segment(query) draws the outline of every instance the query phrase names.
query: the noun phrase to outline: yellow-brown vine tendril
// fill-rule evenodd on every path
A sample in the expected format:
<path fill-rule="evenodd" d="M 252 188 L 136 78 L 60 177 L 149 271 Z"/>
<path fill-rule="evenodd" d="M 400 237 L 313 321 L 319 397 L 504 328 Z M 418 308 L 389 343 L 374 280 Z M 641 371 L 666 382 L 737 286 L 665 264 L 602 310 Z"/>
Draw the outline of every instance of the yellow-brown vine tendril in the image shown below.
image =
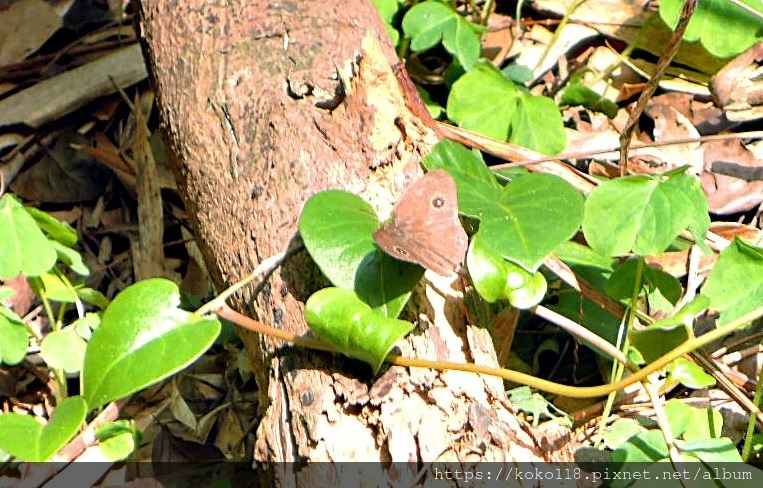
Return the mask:
<path fill-rule="evenodd" d="M 439 370 L 455 370 L 499 377 L 512 382 L 523 384 L 542 391 L 573 398 L 586 398 L 599 397 L 625 388 L 664 368 L 675 359 L 693 351 L 730 333 L 751 321 L 763 316 L 763 305 L 725 325 L 698 337 L 692 338 L 662 356 L 642 369 L 635 372 L 625 379 L 609 384 L 590 387 L 575 387 L 552 382 L 513 370 L 473 364 L 447 362 L 408 358 L 393 354 L 387 355 L 386 362 L 396 365 L 410 367 L 418 367 Z M 219 316 L 250 330 L 292 343 L 299 346 L 331 352 L 340 352 L 329 344 L 318 340 L 302 337 L 287 331 L 268 326 L 258 321 L 243 315 L 224 304 L 214 312 Z"/>

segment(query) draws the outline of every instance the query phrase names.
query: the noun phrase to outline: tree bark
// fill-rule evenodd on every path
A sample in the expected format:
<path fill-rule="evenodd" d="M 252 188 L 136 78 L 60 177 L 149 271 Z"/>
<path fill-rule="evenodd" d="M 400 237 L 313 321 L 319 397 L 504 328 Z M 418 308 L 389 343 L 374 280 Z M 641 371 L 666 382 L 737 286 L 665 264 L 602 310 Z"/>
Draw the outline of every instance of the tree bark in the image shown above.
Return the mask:
<path fill-rule="evenodd" d="M 361 193 L 375 204 L 389 203 L 402 186 L 400 175 L 419 173 L 418 164 L 437 139 L 406 107 L 391 67 L 398 61 L 372 3 L 358 0 L 339 2 L 283 1 L 214 2 L 197 0 L 178 2 L 139 2 L 139 26 L 176 175 L 208 267 L 219 290 L 251 272 L 264 259 L 284 250 L 297 235 L 296 222 L 306 198 L 321 190 L 338 187 Z M 255 461 L 297 461 L 273 473 L 280 483 L 304 484 L 302 461 L 399 461 L 413 463 L 401 476 L 413 479 L 421 461 L 543 461 L 552 448 L 514 417 L 500 380 L 462 373 L 392 367 L 373 378 L 364 365 L 327 354 L 289 348 L 277 341 L 242 332 L 260 390 L 261 421 L 254 450 Z M 490 364 L 497 362 L 486 330 L 466 325 L 459 307 L 430 287 L 423 287 L 418 309 L 429 317 L 400 345 L 403 355 Z M 307 333 L 302 310 L 306 298 L 324 282 L 304 251 L 285 262 L 257 295 L 251 288 L 236 297 L 233 305 L 263 322 L 298 333 Z"/>

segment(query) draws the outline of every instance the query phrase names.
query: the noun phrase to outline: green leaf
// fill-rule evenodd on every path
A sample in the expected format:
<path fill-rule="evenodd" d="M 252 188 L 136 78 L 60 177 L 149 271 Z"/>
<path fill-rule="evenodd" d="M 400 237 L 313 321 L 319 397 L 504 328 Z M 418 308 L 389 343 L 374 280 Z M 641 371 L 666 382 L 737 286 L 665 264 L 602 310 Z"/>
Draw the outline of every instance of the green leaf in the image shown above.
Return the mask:
<path fill-rule="evenodd" d="M 97 313 L 88 312 L 82 317 L 69 324 L 68 328 L 70 328 L 80 337 L 86 341 L 90 339 L 92 335 L 92 331 L 96 329 L 100 324 L 101 316 Z"/>
<path fill-rule="evenodd" d="M 37 277 L 28 279 L 30 285 L 37 295 L 44 296 L 48 299 L 64 303 L 73 303 L 77 301 L 78 297 L 75 289 L 64 275 L 57 273 L 44 273 Z"/>
<path fill-rule="evenodd" d="M 97 428 L 95 432 L 96 439 L 99 441 L 99 447 L 107 459 L 115 462 L 125 459 L 131 455 L 141 443 L 142 438 L 141 434 L 132 421 L 124 420 L 120 420 L 107 423 Z"/>
<path fill-rule="evenodd" d="M 65 247 L 72 248 L 77 244 L 78 238 L 76 230 L 67 223 L 59 221 L 50 215 L 35 208 L 31 207 L 24 207 L 26 212 L 36 221 L 38 226 L 51 238 L 56 242 Z"/>
<path fill-rule="evenodd" d="M 424 51 L 434 46 L 442 40 L 443 47 L 457 58 L 461 65 L 468 70 L 473 66 L 479 57 L 481 49 L 479 32 L 485 31 L 482 27 L 467 21 L 448 5 L 433 1 L 426 1 L 413 6 L 405 15 L 402 22 L 402 27 L 407 37 L 411 38 L 411 50 L 418 52 Z"/>
<path fill-rule="evenodd" d="M 373 0 L 373 3 L 377 9 L 386 27 L 393 45 L 397 44 L 399 40 L 399 33 L 392 24 L 393 21 L 400 8 L 400 4 L 398 0 Z"/>
<path fill-rule="evenodd" d="M 556 104 L 550 98 L 531 95 L 522 91 L 491 64 L 487 62 L 480 62 L 470 71 L 457 80 L 453 85 L 447 101 L 447 113 L 449 118 L 460 126 L 499 140 L 505 140 L 522 145 L 546 154 L 556 154 L 565 147 L 566 143 L 562 119 Z"/>
<path fill-rule="evenodd" d="M 82 397 L 76 396 L 65 399 L 58 404 L 48 424 L 44 425 L 32 416 L 13 413 L 0 415 L 0 449 L 13 455 L 24 461 L 35 462 L 43 462 L 49 459 L 64 446 L 78 431 L 85 418 L 87 410 L 87 405 Z"/>
<path fill-rule="evenodd" d="M 477 291 L 486 301 L 492 303 L 500 299 L 508 299 L 512 306 L 521 309 L 531 308 L 539 303 L 543 298 L 547 289 L 545 277 L 539 272 L 531 273 L 516 264 L 507 261 L 501 257 L 491 253 L 482 246 L 482 241 L 476 239 L 471 242 L 467 255 L 467 265 L 470 276 Z"/>
<path fill-rule="evenodd" d="M 410 9 L 406 14 L 402 22 L 403 31 L 407 37 L 411 38 L 411 49 L 415 52 L 423 51 L 435 46 L 442 38 L 442 34 L 445 26 L 455 21 L 454 16 L 455 12 L 446 5 L 435 2 L 422 2 L 422 3 Z"/>
<path fill-rule="evenodd" d="M 693 419 L 694 412 L 694 408 L 677 399 L 672 399 L 665 402 L 664 409 L 673 436 L 677 438 L 683 435 L 683 434 L 689 426 Z"/>
<path fill-rule="evenodd" d="M 524 93 L 517 100 L 517 107 L 509 128 L 509 141 L 516 144 L 533 149 L 543 154 L 552 155 L 557 154 L 566 147 L 566 137 L 562 120 L 559 109 L 553 99 Z"/>
<path fill-rule="evenodd" d="M 448 117 L 462 127 L 502 141 L 508 140 L 510 126 L 517 108 L 517 102 L 520 92 L 516 85 L 507 79 L 489 63 L 478 63 L 472 70 L 458 79 L 453 85 L 447 101 L 446 109 Z"/>
<path fill-rule="evenodd" d="M 718 260 L 708 277 L 702 289 L 702 296 L 709 298 L 709 307 L 721 313 L 718 319 L 718 325 L 722 325 L 758 307 L 763 301 L 763 249 L 749 244 L 740 239 L 735 238 L 731 245 L 720 253 Z"/>
<path fill-rule="evenodd" d="M 494 174 L 486 165 L 478 151 L 473 151 L 458 143 L 450 140 L 445 139 L 438 142 L 424 159 L 424 164 L 429 172 L 440 168 L 447 170 L 454 179 L 463 183 L 473 181 L 497 187 Z M 461 186 L 469 185 L 459 185 L 459 203 L 462 199 Z"/>
<path fill-rule="evenodd" d="M 554 254 L 561 260 L 569 265 L 575 265 L 607 271 L 612 271 L 612 258 L 601 255 L 597 253 L 588 247 L 573 241 L 565 241 L 555 248 Z"/>
<path fill-rule="evenodd" d="M 83 389 L 85 397 L 92 408 L 96 408 L 112 400 L 124 397 L 165 378 L 185 368 L 207 350 L 220 332 L 220 322 L 214 317 L 200 317 L 178 308 L 180 298 L 177 286 L 170 281 L 163 279 L 148 279 L 129 286 L 114 299 L 104 313 L 101 324 L 94 331 L 86 352 L 83 373 Z"/>
<path fill-rule="evenodd" d="M 16 293 L 15 290 L 7 286 L 0 286 L 0 303 L 1 303 L 10 298 Z"/>
<path fill-rule="evenodd" d="M 721 412 L 711 407 L 701 408 L 689 406 L 691 416 L 686 426 L 686 428 L 681 435 L 685 441 L 718 439 L 722 435 L 723 423 L 723 416 Z"/>
<path fill-rule="evenodd" d="M 692 389 L 700 389 L 714 386 L 716 382 L 714 378 L 703 370 L 700 366 L 695 363 L 683 358 L 677 358 L 669 367 L 669 380 L 680 383 L 686 387 Z"/>
<path fill-rule="evenodd" d="M 432 119 L 436 120 L 440 118 L 444 111 L 443 107 L 433 100 L 428 92 L 424 89 L 417 85 L 416 84 L 416 88 L 422 101 L 426 107 L 429 114 Z"/>
<path fill-rule="evenodd" d="M 83 256 L 77 251 L 65 246 L 60 243 L 55 241 L 51 241 L 57 253 L 58 259 L 69 267 L 78 274 L 82 276 L 89 276 L 89 270 L 83 260 Z"/>
<path fill-rule="evenodd" d="M 328 190 L 316 194 L 309 198 L 301 214 L 299 222 L 299 230 L 308 252 L 327 278 L 336 286 L 348 289 L 354 289 L 358 270 L 363 262 L 368 260 L 370 255 L 376 254 L 377 248 L 373 242 L 372 234 L 379 225 L 377 217 L 371 206 L 355 194 L 339 190 Z"/>
<path fill-rule="evenodd" d="M 108 298 L 99 291 L 88 287 L 81 287 L 76 289 L 77 294 L 80 299 L 84 302 L 94 305 L 100 309 L 105 309 L 110 302 Z"/>
<path fill-rule="evenodd" d="M 481 53 L 480 36 L 477 31 L 481 28 L 473 24 L 459 15 L 454 21 L 444 26 L 442 39 L 444 48 L 449 52 L 454 55 L 459 62 L 463 67 L 467 71 L 472 68 L 479 58 Z"/>
<path fill-rule="evenodd" d="M 646 176 L 638 175 L 603 182 L 591 193 L 585 204 L 585 212 L 583 220 L 583 231 L 590 246 L 599 253 L 610 256 L 620 256 L 632 251 L 642 256 L 658 254 L 666 249 L 680 232 L 690 227 L 703 239 L 709 227 L 709 218 L 704 194 L 698 182 L 692 176 L 681 174 Z"/>
<path fill-rule="evenodd" d="M 552 408 L 563 415 L 567 415 L 557 408 L 550 402 L 544 398 L 541 394 L 534 392 L 527 386 L 523 386 L 507 391 L 509 399 L 513 406 L 521 411 L 532 415 L 533 419 L 533 426 L 539 425 L 541 417 L 545 417 L 549 419 L 553 419 L 558 418 L 551 411 Z"/>
<path fill-rule="evenodd" d="M 53 368 L 62 369 L 68 373 L 74 373 L 79 372 L 82 368 L 87 344 L 70 326 L 62 330 L 50 332 L 43 340 L 40 345 L 41 356 L 49 366 Z"/>
<path fill-rule="evenodd" d="M 5 194 L 0 201 L 0 256 L 0 278 L 12 278 L 21 274 L 32 276 L 37 276 L 51 269 L 56 261 L 56 250 L 51 241 L 46 238 L 35 221 L 21 204 L 9 194 Z"/>
<path fill-rule="evenodd" d="M 633 436 L 645 431 L 644 427 L 639 422 L 634 419 L 626 418 L 620 418 L 614 422 L 611 426 L 609 426 L 602 437 L 602 440 L 607 447 L 612 450 L 616 449 L 623 445 Z"/>
<path fill-rule="evenodd" d="M 708 464 L 717 463 L 743 463 L 742 459 L 733 442 L 727 437 L 719 438 L 707 438 L 692 440 L 686 440 L 676 439 L 675 444 L 682 453 L 690 453 L 698 459 Z M 726 486 L 740 486 L 736 484 L 726 484 Z M 761 480 L 759 473 L 758 480 Z M 761 486 L 759 485 L 749 485 L 752 486 Z M 714 474 L 711 470 L 711 474 Z"/>
<path fill-rule="evenodd" d="M 470 244 L 467 253 L 466 262 L 470 277 L 478 293 L 489 303 L 493 303 L 501 299 L 505 298 L 505 289 L 507 280 L 508 270 L 504 263 L 509 264 L 506 260 L 488 251 L 482 246 L 480 241 L 473 239 Z M 525 271 L 521 276 L 529 273 Z"/>
<path fill-rule="evenodd" d="M 645 361 L 651 362 L 657 359 L 666 353 L 674 349 L 687 340 L 692 336 L 691 329 L 686 325 L 682 323 L 672 323 L 672 321 L 665 321 L 668 323 L 662 322 L 656 322 L 641 330 L 632 330 L 629 334 L 631 345 L 637 349 L 641 354 Z"/>
<path fill-rule="evenodd" d="M 549 305 L 549 308 L 582 325 L 586 328 L 611 344 L 616 345 L 621 326 L 619 319 L 604 311 L 601 307 L 590 300 L 585 298 L 576 290 L 568 286 L 564 285 L 558 293 L 558 303 Z M 571 264 L 570 266 L 574 273 L 597 289 L 604 289 L 608 276 L 607 272 L 595 267 Z M 611 356 L 605 353 L 586 341 L 582 342 L 607 360 L 611 360 Z"/>
<path fill-rule="evenodd" d="M 637 270 L 640 260 L 633 259 L 615 264 L 606 285 L 605 292 L 611 297 L 618 300 L 629 299 L 635 290 L 641 290 L 643 283 L 643 275 L 640 283 L 636 283 L 637 274 Z"/>
<path fill-rule="evenodd" d="M 628 471 L 629 465 L 637 469 L 638 463 L 650 463 L 668 457 L 668 450 L 662 432 L 658 430 L 648 430 L 639 433 L 632 437 L 624 444 L 613 452 L 611 458 L 613 466 L 617 470 Z"/>
<path fill-rule="evenodd" d="M 702 0 L 697 5 L 684 35 L 684 40 L 690 42 L 699 41 L 710 53 L 720 58 L 728 58 L 743 52 L 756 43 L 761 41 L 761 34 L 763 27 L 760 17 L 755 15 L 732 3 L 724 0 Z M 662 0 L 659 5 L 659 15 L 671 29 L 675 29 L 683 4 L 683 0 Z M 763 8 L 759 2 L 751 0 L 741 0 L 741 3 L 763 14 Z"/>
<path fill-rule="evenodd" d="M 26 355 L 28 343 L 28 335 L 22 319 L 11 310 L 0 303 L 0 363 L 10 365 L 14 365 L 20 363 Z"/>
<path fill-rule="evenodd" d="M 571 238 L 578 230 L 582 217 L 583 197 L 571 186 L 562 179 L 547 174 L 530 174 L 512 182 L 502 189 L 472 180 L 462 193 L 462 182 L 456 178 L 459 189 L 459 208 L 463 214 L 480 219 L 480 229 L 474 237 L 489 252 L 517 263 L 529 271 L 534 272 L 559 244 Z"/>
<path fill-rule="evenodd" d="M 575 106 L 579 105 L 594 111 L 601 112 L 611 119 L 616 117 L 618 109 L 618 105 L 578 81 L 569 84 L 562 94 L 560 101 L 560 105 L 564 105 Z"/>
<path fill-rule="evenodd" d="M 650 293 L 658 294 L 673 305 L 681 298 L 682 290 L 680 282 L 669 274 L 647 265 L 643 264 L 641 279 L 641 283 L 635 283 L 640 259 L 631 259 L 615 265 L 606 287 L 607 294 L 613 298 L 621 300 L 630 298 L 635 289 L 640 290 L 644 288 Z"/>
<path fill-rule="evenodd" d="M 400 8 L 400 4 L 399 0 L 372 0 L 372 2 L 379 12 L 380 16 L 384 22 L 390 23 L 396 14 Z"/>
<path fill-rule="evenodd" d="M 346 356 L 364 361 L 373 368 L 374 374 L 378 371 L 395 342 L 407 335 L 415 327 L 412 323 L 382 316 L 375 312 L 352 291 L 339 288 L 326 288 L 315 293 L 308 300 L 305 307 L 305 318 L 313 333 L 321 339 L 331 344 Z"/>
<path fill-rule="evenodd" d="M 645 286 L 647 290 L 650 310 L 655 311 L 671 311 L 682 295 L 683 291 L 681 283 L 674 277 L 668 273 L 650 266 L 646 266 L 644 275 L 645 281 Z"/>
<path fill-rule="evenodd" d="M 506 294 L 510 304 L 516 308 L 521 309 L 529 309 L 539 304 L 545 296 L 547 289 L 547 283 L 543 274 L 539 270 L 529 277 L 523 286 L 516 288 L 512 288 L 509 280 L 507 280 Z"/>
<path fill-rule="evenodd" d="M 373 209 L 358 196 L 344 191 L 330 190 L 313 195 L 306 203 L 299 220 L 299 230 L 307 250 L 321 270 L 335 286 L 355 291 L 359 297 L 379 312 L 389 317 L 397 317 L 410 296 L 410 292 L 423 275 L 422 267 L 396 260 L 378 249 L 372 236 L 380 224 Z"/>

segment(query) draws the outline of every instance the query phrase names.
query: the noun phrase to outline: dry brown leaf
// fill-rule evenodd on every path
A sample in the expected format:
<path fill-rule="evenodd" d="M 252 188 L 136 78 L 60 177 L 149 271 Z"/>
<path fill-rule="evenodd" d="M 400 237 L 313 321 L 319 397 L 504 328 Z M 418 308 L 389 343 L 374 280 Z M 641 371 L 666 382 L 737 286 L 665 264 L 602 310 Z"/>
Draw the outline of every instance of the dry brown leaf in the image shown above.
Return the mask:
<path fill-rule="evenodd" d="M 523 48 L 515 62 L 519 66 L 523 66 L 533 73 L 532 80 L 536 80 L 556 65 L 559 59 L 569 52 L 573 48 L 587 40 L 600 35 L 597 31 L 587 26 L 573 23 L 565 25 L 561 30 L 553 34 L 546 28 L 537 24 L 525 35 L 520 39 Z"/>
<path fill-rule="evenodd" d="M 690 96 L 672 93 L 669 97 L 659 96 L 652 99 L 647 105 L 645 112 L 655 123 L 653 135 L 655 142 L 659 142 L 686 139 L 698 139 L 700 134 L 688 118 L 690 107 Z M 697 175 L 702 171 L 704 160 L 704 152 L 699 142 L 688 143 L 665 146 L 658 148 L 665 158 L 661 173 L 688 164 L 692 174 Z"/>
<path fill-rule="evenodd" d="M 744 239 L 757 247 L 763 239 L 763 231 L 753 226 L 735 222 L 713 222 L 710 227 L 710 231 L 728 240 L 732 240 L 736 237 Z"/>
<path fill-rule="evenodd" d="M 13 290 L 14 294 L 0 303 L 14 311 L 18 315 L 22 317 L 28 313 L 34 302 L 35 296 L 27 281 L 27 277 L 23 275 L 1 281 L 0 279 L 0 286 Z"/>
<path fill-rule="evenodd" d="M 675 251 L 665 252 L 655 256 L 649 256 L 645 257 L 646 263 L 677 278 L 685 276 L 687 272 L 689 255 L 689 250 Z M 717 260 L 717 255 L 713 254 L 707 255 L 701 254 L 699 266 L 701 270 L 709 269 Z"/>
<path fill-rule="evenodd" d="M 554 13 L 561 17 L 569 14 L 570 21 L 584 24 L 611 38 L 623 40 L 628 43 L 634 43 L 640 48 L 658 56 L 662 54 L 672 33 L 659 19 L 651 19 L 656 14 L 648 8 L 650 0 L 588 0 L 582 3 L 575 0 L 536 0 L 532 3 L 536 9 Z M 676 62 L 709 73 L 713 73 L 722 66 L 722 62 L 710 55 L 697 43 L 683 43 L 675 58 Z M 570 12 L 572 4 L 577 4 L 577 8 Z"/>
<path fill-rule="evenodd" d="M 729 120 L 738 122 L 754 120 L 763 118 L 763 81 L 760 76 L 761 68 L 763 64 L 763 44 L 756 44 L 729 63 L 712 78 L 710 84 L 711 90 L 719 105 L 724 108 L 726 116 Z"/>
<path fill-rule="evenodd" d="M 226 408 L 222 414 L 218 416 L 219 420 L 218 425 L 218 433 L 213 442 L 213 445 L 222 452 L 226 459 L 243 459 L 245 447 L 242 441 L 245 435 L 245 430 L 241 420 L 237 414 L 230 408 Z"/>
<path fill-rule="evenodd" d="M 170 468 L 163 466 L 163 463 L 179 462 L 193 462 L 223 460 L 223 456 L 217 448 L 213 446 L 185 440 L 175 437 L 169 430 L 163 429 L 161 434 L 157 438 L 153 445 L 152 461 L 159 464 L 155 464 L 158 474 L 163 470 L 169 470 L 167 474 L 178 471 L 175 468 Z"/>
<path fill-rule="evenodd" d="M 708 199 L 708 205 L 711 212 L 720 215 L 748 211 L 763 201 L 763 165 L 736 138 L 720 141 L 713 141 L 705 144 L 705 170 L 701 176 L 701 181 Z"/>
<path fill-rule="evenodd" d="M 597 46 L 585 65 L 588 69 L 583 78 L 582 83 L 609 100 L 616 102 L 624 97 L 624 93 L 628 93 L 633 96 L 630 88 L 637 84 L 641 85 L 643 79 L 627 65 L 620 63 L 620 55 L 608 46 Z M 608 77 L 604 78 L 599 75 L 607 70 L 610 70 L 613 66 L 617 66 Z M 597 80 L 593 85 L 588 80 Z"/>
<path fill-rule="evenodd" d="M 93 200 L 103 193 L 105 185 L 111 176 L 111 172 L 88 155 L 76 150 L 72 145 L 89 145 L 89 140 L 73 131 L 62 135 L 44 157 L 29 169 L 17 176 L 10 188 L 15 193 L 27 200 L 61 203 L 69 203 Z"/>
<path fill-rule="evenodd" d="M 57 30 L 62 26 L 62 18 L 56 10 L 55 3 L 38 0 L 16 0 L 4 5 L 0 12 L 0 66 L 18 62 L 39 48 Z"/>
<path fill-rule="evenodd" d="M 511 56 L 511 51 L 514 44 L 514 36 L 512 32 L 514 22 L 511 17 L 495 12 L 490 15 L 488 27 L 491 30 L 482 36 L 482 52 L 484 57 L 491 60 L 495 66 L 501 67 L 506 60 Z"/>

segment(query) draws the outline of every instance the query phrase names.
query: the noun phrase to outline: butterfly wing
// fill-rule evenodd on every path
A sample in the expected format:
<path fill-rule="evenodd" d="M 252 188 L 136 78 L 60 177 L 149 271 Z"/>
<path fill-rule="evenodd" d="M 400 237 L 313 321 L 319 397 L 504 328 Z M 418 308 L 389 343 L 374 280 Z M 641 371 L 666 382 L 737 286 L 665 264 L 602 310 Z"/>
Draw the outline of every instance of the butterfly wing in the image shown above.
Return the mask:
<path fill-rule="evenodd" d="M 457 195 L 455 182 L 446 170 L 438 169 L 427 174 L 411 186 L 402 196 L 395 207 L 392 220 L 374 233 L 374 238 L 379 247 L 389 254 L 398 259 L 418 264 L 445 276 L 451 275 L 463 259 L 468 245 L 468 238 L 461 225 L 458 216 Z"/>

